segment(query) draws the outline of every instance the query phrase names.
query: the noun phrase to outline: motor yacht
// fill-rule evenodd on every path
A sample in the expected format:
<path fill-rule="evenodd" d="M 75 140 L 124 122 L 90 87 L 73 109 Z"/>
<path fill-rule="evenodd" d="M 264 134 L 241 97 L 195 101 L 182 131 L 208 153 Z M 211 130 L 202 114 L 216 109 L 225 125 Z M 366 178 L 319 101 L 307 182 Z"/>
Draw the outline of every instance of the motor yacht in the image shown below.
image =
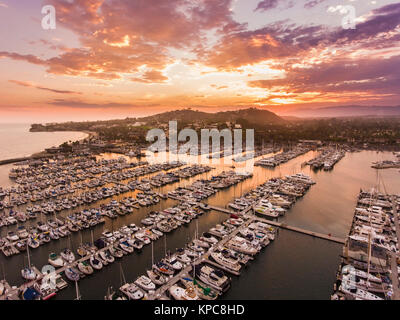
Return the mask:
<path fill-rule="evenodd" d="M 60 254 L 63 260 L 68 264 L 70 264 L 74 262 L 75 260 L 75 256 L 73 252 L 69 249 L 67 248 L 63 250 Z"/>
<path fill-rule="evenodd" d="M 101 260 L 96 256 L 98 255 L 92 255 L 89 260 L 90 264 L 91 265 L 93 269 L 97 270 L 101 270 L 103 268 L 103 264 Z"/>
<path fill-rule="evenodd" d="M 229 289 L 231 281 L 221 270 L 217 269 L 214 268 L 208 265 L 198 265 L 200 266 L 196 266 L 196 273 L 201 281 L 219 292 L 225 292 Z"/>
<path fill-rule="evenodd" d="M 93 274 L 94 270 L 90 264 L 86 261 L 82 261 L 78 263 L 77 267 L 79 270 L 81 272 L 86 275 L 90 275 Z"/>
<path fill-rule="evenodd" d="M 171 296 L 176 300 L 200 300 L 194 288 L 193 287 L 189 287 L 185 289 L 177 285 L 173 285 L 168 290 Z"/>
<path fill-rule="evenodd" d="M 160 286 L 166 283 L 167 281 L 167 277 L 163 275 L 157 271 L 153 270 L 147 270 L 147 274 L 149 278 L 150 278 L 153 283 Z"/>
<path fill-rule="evenodd" d="M 136 279 L 134 283 L 139 287 L 146 291 L 151 291 L 156 289 L 156 285 L 153 283 L 151 279 L 143 275 Z"/>
<path fill-rule="evenodd" d="M 129 300 L 139 300 L 143 298 L 144 296 L 144 294 L 137 285 L 128 283 L 120 287 L 120 291 L 127 296 Z"/>
<path fill-rule="evenodd" d="M 49 254 L 48 263 L 51 265 L 56 268 L 60 268 L 64 266 L 66 263 L 62 258 L 61 256 L 55 253 L 51 253 Z"/>
<path fill-rule="evenodd" d="M 235 259 L 231 257 L 229 257 L 225 255 L 220 252 L 211 252 L 211 255 L 210 255 L 213 260 L 224 267 L 235 272 L 240 272 L 241 266 L 238 259 Z"/>

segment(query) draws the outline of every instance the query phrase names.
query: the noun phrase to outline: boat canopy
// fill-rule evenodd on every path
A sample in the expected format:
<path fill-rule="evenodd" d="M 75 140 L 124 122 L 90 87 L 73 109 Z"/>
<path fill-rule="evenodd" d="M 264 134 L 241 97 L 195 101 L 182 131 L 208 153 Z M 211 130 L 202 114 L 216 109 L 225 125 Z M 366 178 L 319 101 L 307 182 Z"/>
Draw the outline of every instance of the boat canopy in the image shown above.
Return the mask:
<path fill-rule="evenodd" d="M 27 288 L 23 294 L 24 300 L 34 300 L 40 296 L 39 292 L 33 288 Z"/>

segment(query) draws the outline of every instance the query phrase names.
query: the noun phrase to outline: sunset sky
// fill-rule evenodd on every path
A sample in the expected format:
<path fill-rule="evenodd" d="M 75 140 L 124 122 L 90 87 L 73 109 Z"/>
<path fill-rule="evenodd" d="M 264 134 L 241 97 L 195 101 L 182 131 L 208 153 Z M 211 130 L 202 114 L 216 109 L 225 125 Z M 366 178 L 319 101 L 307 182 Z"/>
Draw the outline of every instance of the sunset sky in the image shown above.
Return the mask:
<path fill-rule="evenodd" d="M 265 108 L 280 114 L 297 109 L 349 105 L 400 105 L 400 1 L 379 0 L 130 0 L 0 0 L 0 121 L 25 121 L 40 122 L 135 117 L 167 110 L 188 107 L 211 112 L 253 106 Z M 55 30 L 43 30 L 41 24 L 43 16 L 41 10 L 44 5 L 53 5 L 56 9 L 57 25 Z M 356 11 L 356 29 L 342 28 L 343 6 L 353 5 Z"/>

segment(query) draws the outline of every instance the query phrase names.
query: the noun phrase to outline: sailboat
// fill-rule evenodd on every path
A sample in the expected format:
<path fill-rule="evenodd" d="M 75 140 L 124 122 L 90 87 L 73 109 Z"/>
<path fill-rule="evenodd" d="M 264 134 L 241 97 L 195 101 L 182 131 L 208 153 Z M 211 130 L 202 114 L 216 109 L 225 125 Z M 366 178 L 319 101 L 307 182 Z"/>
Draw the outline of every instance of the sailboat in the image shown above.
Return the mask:
<path fill-rule="evenodd" d="M 127 300 L 127 299 L 121 292 L 117 291 L 114 290 L 113 287 L 109 287 L 107 290 L 107 293 L 105 297 L 105 300 Z"/>
<path fill-rule="evenodd" d="M 32 268 L 31 263 L 29 250 L 29 246 L 27 246 L 28 263 L 28 267 L 25 268 L 21 270 L 21 274 L 24 279 L 27 280 L 31 281 L 36 279 L 37 277 L 37 275 L 34 269 Z"/>
<path fill-rule="evenodd" d="M 130 300 L 139 300 L 143 298 L 144 297 L 144 293 L 136 284 L 130 283 L 126 283 L 125 277 L 123 273 L 122 265 L 120 265 L 121 275 L 123 283 L 119 290 Z"/>
<path fill-rule="evenodd" d="M 166 277 L 162 274 L 161 273 L 156 271 L 153 266 L 154 266 L 154 246 L 152 241 L 151 245 L 152 249 L 152 263 L 151 261 L 152 268 L 151 270 L 147 270 L 147 274 L 153 283 L 160 286 L 166 283 L 167 281 L 167 277 Z"/>

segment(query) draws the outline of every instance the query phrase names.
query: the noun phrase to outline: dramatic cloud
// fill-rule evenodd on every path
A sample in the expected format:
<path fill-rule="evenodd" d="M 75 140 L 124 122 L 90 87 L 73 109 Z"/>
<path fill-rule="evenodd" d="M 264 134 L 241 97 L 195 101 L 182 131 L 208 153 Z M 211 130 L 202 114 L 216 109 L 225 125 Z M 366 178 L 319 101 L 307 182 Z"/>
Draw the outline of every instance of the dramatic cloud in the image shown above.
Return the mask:
<path fill-rule="evenodd" d="M 149 72 L 145 72 L 140 78 L 132 78 L 131 80 L 133 81 L 147 83 L 162 83 L 169 79 L 168 78 L 158 71 L 147 71 Z"/>
<path fill-rule="evenodd" d="M 155 70 L 142 80 L 151 80 L 152 76 L 159 82 L 161 77 L 154 77 L 156 72 L 160 73 L 165 66 L 173 61 L 169 53 L 170 48 L 198 51 L 206 44 L 207 32 L 213 30 L 217 32 L 226 32 L 237 29 L 240 25 L 232 19 L 230 8 L 232 0 L 163 0 L 129 1 L 81 0 L 70 1 L 58 0 L 51 0 L 50 4 L 54 5 L 56 9 L 58 22 L 62 26 L 75 32 L 79 37 L 83 47 L 70 49 L 56 57 L 44 60 L 34 56 L 8 52 L 0 52 L 0 57 L 6 57 L 16 60 L 24 60 L 34 64 L 46 66 L 49 73 L 64 75 L 92 77 L 105 80 L 118 79 L 124 74 L 138 73 L 140 67 L 144 66 Z"/>
<path fill-rule="evenodd" d="M 300 95 L 309 92 L 313 92 L 321 98 L 321 95 L 342 94 L 351 94 L 357 92 L 363 92 L 377 97 L 381 96 L 400 95 L 400 76 L 398 72 L 400 68 L 400 55 L 387 59 L 376 59 L 372 60 L 368 59 L 359 60 L 356 62 L 349 60 L 340 60 L 320 64 L 311 68 L 291 68 L 284 79 L 250 81 L 249 86 L 262 88 L 274 91 L 277 90 L 285 91 L 293 95 Z"/>
<path fill-rule="evenodd" d="M 80 92 L 71 91 L 65 90 L 61 90 L 53 89 L 45 87 L 28 82 L 21 81 L 15 80 L 9 80 L 10 83 L 12 83 L 16 84 L 20 86 L 28 87 L 51 92 L 61 94 L 83 94 Z"/>
<path fill-rule="evenodd" d="M 74 100 L 56 99 L 53 101 L 49 102 L 50 105 L 64 107 L 75 108 L 96 109 L 104 109 L 121 108 L 125 108 L 140 107 L 133 104 L 125 103 L 112 103 L 114 102 L 106 103 L 91 103 L 83 101 Z"/>
<path fill-rule="evenodd" d="M 327 1 L 325 0 L 310 0 L 305 3 L 304 8 L 309 9 L 310 9 L 321 3 Z"/>
<path fill-rule="evenodd" d="M 271 24 L 264 28 L 251 31 L 243 31 L 229 34 L 222 38 L 213 51 L 204 55 L 205 63 L 221 69 L 229 69 L 236 68 L 242 65 L 257 63 L 264 60 L 301 57 L 311 51 L 317 52 L 329 46 L 341 48 L 347 47 L 352 50 L 359 49 L 371 50 L 386 47 L 391 47 L 400 42 L 400 2 L 372 11 L 370 16 L 363 22 L 357 24 L 356 30 L 339 28 L 333 29 L 322 26 L 299 26 L 294 24 L 280 23 Z"/>
<path fill-rule="evenodd" d="M 79 92 L 55 89 L 27 82 L 10 80 L 13 84 L 59 94 L 85 94 L 85 100 L 59 99 L 49 102 L 53 106 L 93 109 L 98 108 L 123 108 L 139 106 L 143 103 L 174 106 L 184 101 L 185 105 L 208 106 L 236 106 L 274 104 L 324 103 L 328 101 L 342 101 L 353 98 L 374 100 L 400 97 L 398 76 L 400 40 L 400 3 L 389 4 L 390 0 L 365 4 L 363 13 L 357 16 L 356 29 L 342 29 L 339 15 L 337 25 L 323 17 L 332 14 L 326 11 L 326 0 L 306 0 L 300 3 L 288 0 L 261 0 L 246 12 L 238 12 L 240 6 L 233 0 L 50 0 L 45 2 L 55 6 L 57 13 L 57 29 L 54 34 L 40 32 L 37 36 L 16 45 L 5 43 L 0 54 L 0 64 L 26 62 L 27 71 L 18 77 L 10 72 L 4 79 L 25 79 L 28 72 L 37 72 L 30 79 L 40 79 L 44 72 L 51 74 L 55 88 L 66 88 L 71 84 L 80 87 Z M 99 103 L 98 94 L 92 87 L 98 84 L 101 79 L 105 89 L 101 92 L 105 102 Z M 271 23 L 257 21 L 264 11 L 266 15 L 280 14 Z M 304 20 L 311 13 L 320 19 Z M 53 37 L 68 38 L 58 42 L 49 39 Z M 27 95 L 21 105 L 30 100 Z M 233 17 L 240 17 L 240 24 Z M 8 97 L 10 101 L 19 97 Z"/>
<path fill-rule="evenodd" d="M 266 11 L 277 7 L 279 2 L 279 0 L 264 0 L 259 3 L 258 4 L 256 9 L 254 10 L 259 11 Z"/>

